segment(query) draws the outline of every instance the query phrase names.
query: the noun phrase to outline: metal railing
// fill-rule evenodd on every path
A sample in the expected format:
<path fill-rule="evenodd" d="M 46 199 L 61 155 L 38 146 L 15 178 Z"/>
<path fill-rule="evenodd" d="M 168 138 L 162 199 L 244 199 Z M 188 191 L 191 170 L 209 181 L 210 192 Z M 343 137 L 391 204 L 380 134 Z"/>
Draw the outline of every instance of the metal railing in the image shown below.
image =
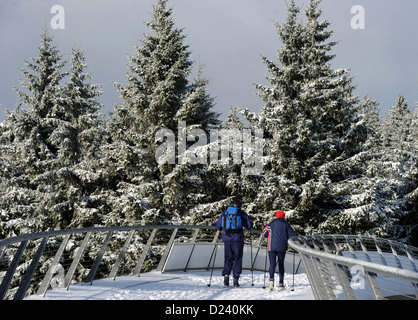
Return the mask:
<path fill-rule="evenodd" d="M 165 225 L 159 226 L 104 227 L 61 230 L 31 234 L 0 240 L 0 300 L 7 299 L 19 300 L 30 294 L 45 295 L 48 289 L 57 287 L 68 288 L 72 284 L 82 282 L 92 284 L 93 280 L 106 277 L 114 279 L 118 276 L 130 274 L 136 276 L 151 270 L 163 271 L 171 249 L 175 243 L 217 243 L 220 232 L 214 226 L 189 226 Z M 418 249 L 404 244 L 385 239 L 361 236 L 339 235 L 320 235 L 316 236 L 297 236 L 289 240 L 290 247 L 299 253 L 316 299 L 418 299 Z M 245 233 L 247 241 L 254 243 L 258 250 L 262 247 L 260 231 L 255 230 Z M 191 257 L 184 255 L 186 272 Z M 253 270 L 258 257 L 252 257 L 250 266 Z M 209 265 L 207 261 L 202 267 L 207 269 Z M 213 258 L 213 251 L 209 261 Z"/>
<path fill-rule="evenodd" d="M 117 276 L 130 274 L 140 276 L 140 273 L 152 270 L 162 271 L 174 242 L 208 242 L 217 243 L 219 236 L 219 231 L 213 226 L 160 225 L 156 226 L 94 227 L 96 228 L 69 229 L 29 234 L 0 240 L 0 300 L 9 299 L 20 300 L 30 294 L 45 296 L 48 289 L 58 287 L 68 289 L 71 284 L 83 282 L 92 284 L 94 279 L 109 277 L 113 279 Z M 260 245 L 261 238 L 259 230 L 245 231 L 246 239 L 256 243 Z M 191 259 L 185 255 L 184 259 Z M 201 268 L 207 268 L 207 264 Z"/>
<path fill-rule="evenodd" d="M 364 300 L 369 299 L 381 300 L 386 299 L 418 299 L 418 248 L 386 239 L 371 237 L 347 235 L 318 235 L 316 236 L 294 236 L 289 241 L 289 246 L 298 252 L 304 265 L 315 299 L 320 300 L 348 299 L 353 300 L 360 299 Z"/>

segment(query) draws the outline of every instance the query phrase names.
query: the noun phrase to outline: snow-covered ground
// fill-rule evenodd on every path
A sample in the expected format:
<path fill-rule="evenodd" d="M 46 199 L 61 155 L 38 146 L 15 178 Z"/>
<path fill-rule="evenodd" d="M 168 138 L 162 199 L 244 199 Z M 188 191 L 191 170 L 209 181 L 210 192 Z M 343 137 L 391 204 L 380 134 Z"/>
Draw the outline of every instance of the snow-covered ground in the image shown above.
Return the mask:
<path fill-rule="evenodd" d="M 293 285 L 293 278 L 291 273 L 285 275 L 285 281 L 286 289 L 282 291 L 275 290 L 271 292 L 268 289 L 268 272 L 264 280 L 264 272 L 254 272 L 253 278 L 250 271 L 244 271 L 240 279 L 241 288 L 224 288 L 222 277 L 219 270 L 215 270 L 209 288 L 210 271 L 199 271 L 162 273 L 155 271 L 143 274 L 139 277 L 129 276 L 118 277 L 116 280 L 104 279 L 94 281 L 92 285 L 88 284 L 78 284 L 70 286 L 69 290 L 58 288 L 47 291 L 45 297 L 33 295 L 26 298 L 28 300 L 150 300 L 310 300 L 314 299 L 306 273 L 296 274 L 294 280 L 294 291 L 292 291 Z M 263 290 L 264 282 L 267 288 Z"/>

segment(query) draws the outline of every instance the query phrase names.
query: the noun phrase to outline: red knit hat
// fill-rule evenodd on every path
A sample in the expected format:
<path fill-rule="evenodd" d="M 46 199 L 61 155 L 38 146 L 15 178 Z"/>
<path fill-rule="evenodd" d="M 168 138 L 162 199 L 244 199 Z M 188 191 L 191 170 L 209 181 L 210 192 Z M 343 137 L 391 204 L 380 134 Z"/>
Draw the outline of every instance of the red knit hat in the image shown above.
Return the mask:
<path fill-rule="evenodd" d="M 281 218 L 285 218 L 285 212 L 283 211 L 277 211 L 276 214 L 276 219 Z"/>

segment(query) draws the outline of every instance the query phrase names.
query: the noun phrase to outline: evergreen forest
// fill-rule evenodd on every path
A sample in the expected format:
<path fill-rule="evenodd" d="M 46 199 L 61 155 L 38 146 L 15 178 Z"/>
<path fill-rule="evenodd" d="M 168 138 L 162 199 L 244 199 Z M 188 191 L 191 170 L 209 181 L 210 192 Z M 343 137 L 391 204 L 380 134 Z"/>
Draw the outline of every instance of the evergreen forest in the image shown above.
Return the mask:
<path fill-rule="evenodd" d="M 201 66 L 190 60 L 191 48 L 186 44 L 187 36 L 175 24 L 174 15 L 166 0 L 157 0 L 146 33 L 127 62 L 126 81 L 114 84 L 121 98 L 110 115 L 103 114 L 99 99 L 103 92 L 100 84 L 95 84 L 92 73 L 88 72 L 85 52 L 80 48 L 73 48 L 70 61 L 66 61 L 46 28 L 41 35 L 37 56 L 24 61 L 20 86 L 15 88 L 19 101 L 0 126 L 0 239 L 28 233 L 59 229 L 104 226 L 175 224 L 196 225 L 214 225 L 221 212 L 234 203 L 239 203 L 252 219 L 256 229 L 261 229 L 274 218 L 276 210 L 283 210 L 297 234 L 360 234 L 388 238 L 418 246 L 418 110 L 400 94 L 392 99 L 394 103 L 384 118 L 379 114 L 379 103 L 371 97 L 359 97 L 354 94 L 355 84 L 348 68 L 332 68 L 334 42 L 330 23 L 322 17 L 321 1 L 310 0 L 303 10 L 290 1 L 286 20 L 276 24 L 278 43 L 276 61 L 263 57 L 268 84 L 253 83 L 256 93 L 262 103 L 261 111 L 254 112 L 238 107 L 231 108 L 225 120 L 214 110 L 215 100 L 207 90 L 208 81 Z M 223 149 L 217 150 L 219 140 L 212 136 L 214 132 L 239 132 L 242 143 L 234 144 L 224 143 L 231 154 L 218 160 Z M 260 153 L 246 147 L 254 145 L 262 131 L 262 149 Z M 248 164 L 261 163 L 261 170 L 248 171 Z M 169 146 L 162 152 L 161 145 Z"/>

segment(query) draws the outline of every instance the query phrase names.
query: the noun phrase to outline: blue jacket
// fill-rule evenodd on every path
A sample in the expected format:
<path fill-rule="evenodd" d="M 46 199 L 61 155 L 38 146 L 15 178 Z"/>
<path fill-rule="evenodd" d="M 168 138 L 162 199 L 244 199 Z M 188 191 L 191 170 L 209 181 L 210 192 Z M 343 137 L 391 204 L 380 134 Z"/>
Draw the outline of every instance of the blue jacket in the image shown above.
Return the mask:
<path fill-rule="evenodd" d="M 294 236 L 294 232 L 292 228 L 288 222 L 283 218 L 278 218 L 270 223 L 264 228 L 263 232 L 263 236 L 268 239 L 267 243 L 267 247 L 268 251 L 282 252 L 286 252 L 288 247 L 287 240 Z"/>
<path fill-rule="evenodd" d="M 224 230 L 223 232 L 222 239 L 224 242 L 231 241 L 240 242 L 244 243 L 244 234 L 242 229 L 241 231 L 228 235 Z M 241 209 L 240 208 L 239 214 L 240 212 L 243 227 L 251 231 L 253 224 L 247 213 Z M 223 214 L 227 211 L 225 210 L 224 210 L 218 219 L 216 223 L 216 227 L 218 230 L 222 230 L 222 222 Z"/>

